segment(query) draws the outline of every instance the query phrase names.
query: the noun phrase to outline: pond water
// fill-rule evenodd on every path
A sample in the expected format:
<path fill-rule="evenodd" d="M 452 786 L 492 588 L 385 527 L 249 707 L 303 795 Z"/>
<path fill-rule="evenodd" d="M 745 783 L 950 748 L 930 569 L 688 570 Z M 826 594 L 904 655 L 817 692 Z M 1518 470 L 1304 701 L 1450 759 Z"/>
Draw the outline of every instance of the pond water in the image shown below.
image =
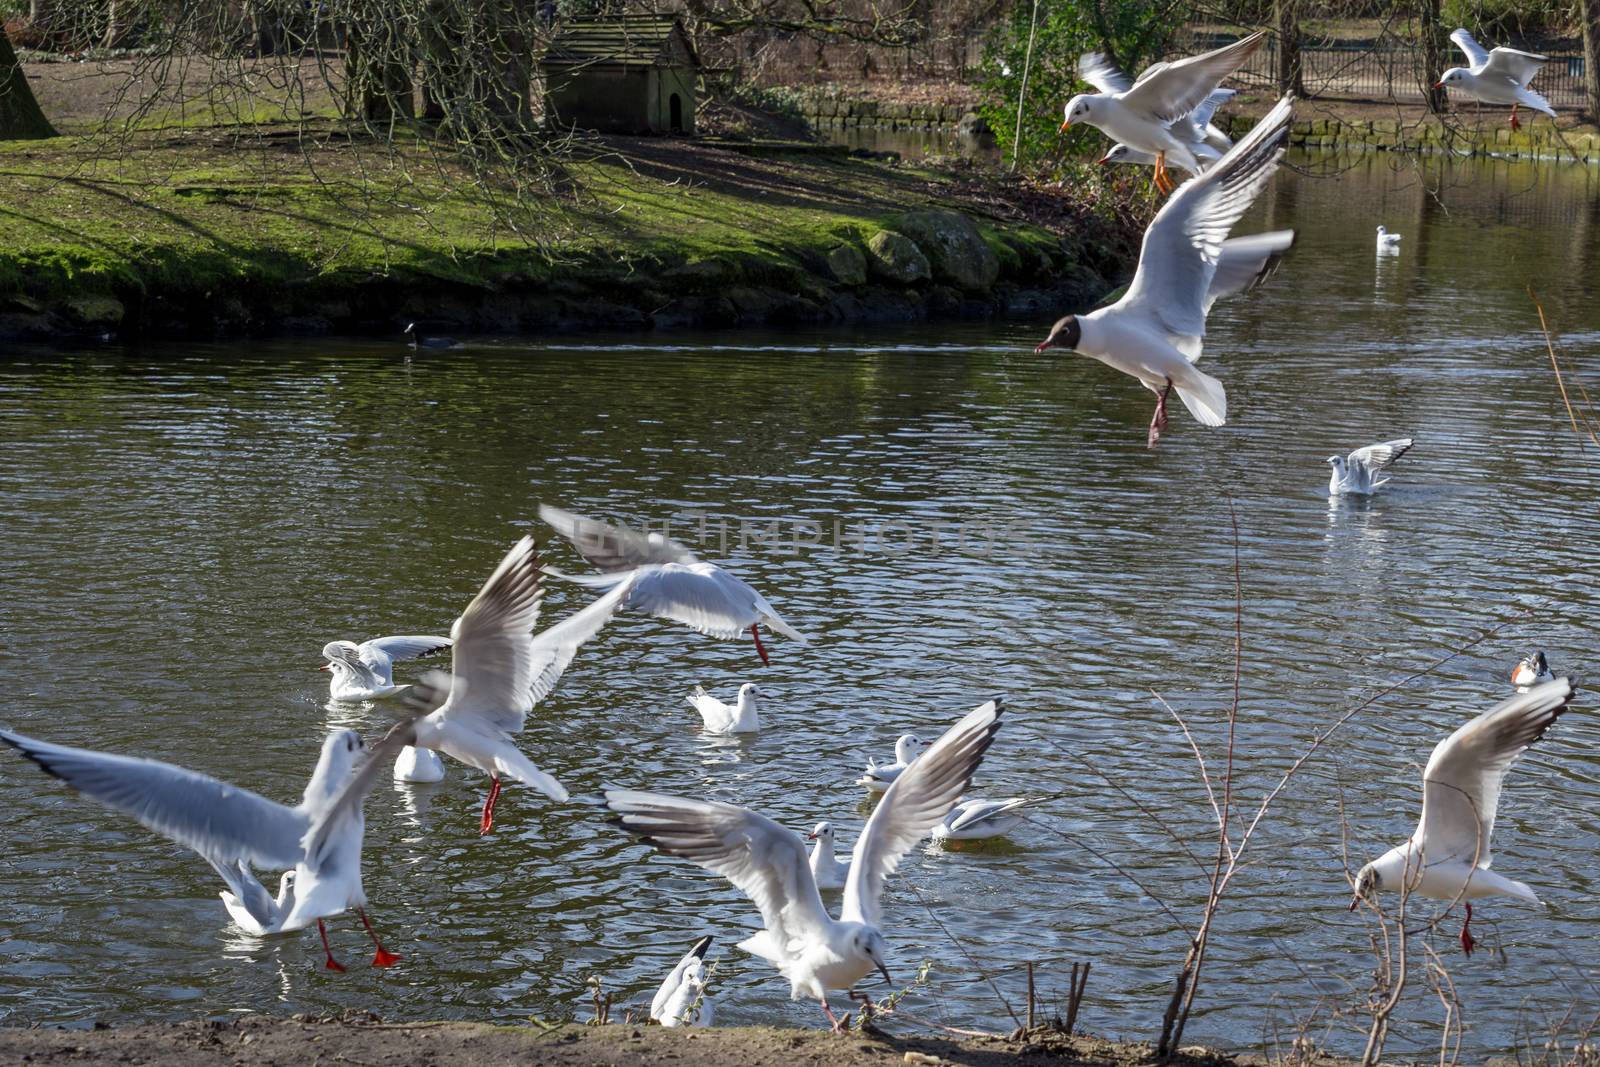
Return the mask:
<path fill-rule="evenodd" d="M 1094 963 L 1080 1022 L 1099 1033 L 1153 1037 L 1199 903 L 1215 839 L 1187 743 L 1152 691 L 1181 711 L 1218 770 L 1233 669 L 1233 517 L 1239 526 L 1244 636 L 1235 800 L 1246 815 L 1312 737 L 1341 713 L 1499 624 L 1502 629 L 1353 717 L 1266 816 L 1224 913 L 1189 1038 L 1249 1047 L 1308 1025 L 1336 1049 L 1360 1048 L 1342 1015 L 1369 987 L 1371 917 L 1347 912 L 1343 843 L 1357 866 L 1413 828 L 1420 764 L 1445 732 L 1508 694 L 1507 671 L 1535 645 L 1560 669 L 1591 674 L 1597 618 L 1597 451 L 1582 451 L 1565 412 L 1525 286 L 1536 288 L 1592 396 L 1600 361 L 1600 210 L 1594 170 L 1477 164 L 1441 171 L 1375 155 L 1344 165 L 1300 157 L 1237 232 L 1294 225 L 1302 242 L 1267 288 L 1215 309 L 1205 364 L 1230 390 L 1230 425 L 1208 432 L 1178 411 L 1159 451 L 1144 449 L 1149 394 L 1093 362 L 1034 355 L 1045 321 L 799 333 L 500 339 L 411 356 L 399 343 L 338 340 L 10 353 L 0 368 L 1 665 L 10 687 L 0 721 L 38 737 L 177 761 L 285 801 L 297 799 L 327 727 L 385 728 L 382 710 L 328 704 L 318 651 L 329 638 L 443 630 L 544 501 L 673 531 L 763 588 L 811 644 L 772 641 L 773 661 L 653 619 L 623 616 L 583 652 L 523 735 L 523 749 L 580 795 L 616 783 L 746 803 L 801 831 L 826 818 L 852 843 L 869 809 L 852 779 L 904 729 L 931 736 L 992 693 L 1007 697 L 1006 722 L 974 793 L 1051 796 L 1007 843 L 967 851 L 916 849 L 887 888 L 886 913 L 897 981 L 935 964 L 906 1009 L 951 1024 L 1010 1029 L 1001 996 L 1020 1009 L 1026 961 L 1057 1004 L 1074 960 Z M 755 910 L 726 882 L 636 844 L 577 804 L 559 807 L 509 784 L 494 835 L 476 834 L 484 778 L 456 764 L 438 787 L 379 787 L 367 805 L 366 884 L 377 926 L 406 961 L 391 971 L 323 972 L 315 932 L 256 941 L 229 927 L 205 864 L 3 754 L 0 768 L 0 1019 L 10 1024 L 167 1019 L 252 1011 L 369 1009 L 392 1019 L 586 1016 L 591 974 L 624 1004 L 645 1004 L 661 974 L 701 933 L 715 933 L 720 1021 L 816 1026 L 821 1013 L 732 944 L 755 925 Z M 1449 920 L 1431 938 L 1462 999 L 1469 1062 L 1600 1010 L 1595 862 L 1600 820 L 1600 720 L 1585 696 L 1513 774 L 1501 808 L 1495 869 L 1533 884 L 1549 907 L 1485 901 L 1474 928 L 1495 951 L 1461 959 Z M 1327 455 L 1405 433 L 1418 441 L 1371 503 L 1328 502 Z M 727 697 L 744 680 L 762 685 L 764 732 L 745 741 L 704 738 L 682 696 L 697 683 Z M 1436 1049 L 1439 1001 L 1418 981 L 1390 1047 Z M 331 924 L 337 952 L 360 965 L 367 947 L 353 916 Z M 581 591 L 557 585 L 546 600 L 549 621 L 581 605 Z M 821 543 L 798 547 L 739 535 L 772 525 Z M 1376 224 L 1405 235 L 1398 257 L 1374 259 Z"/>

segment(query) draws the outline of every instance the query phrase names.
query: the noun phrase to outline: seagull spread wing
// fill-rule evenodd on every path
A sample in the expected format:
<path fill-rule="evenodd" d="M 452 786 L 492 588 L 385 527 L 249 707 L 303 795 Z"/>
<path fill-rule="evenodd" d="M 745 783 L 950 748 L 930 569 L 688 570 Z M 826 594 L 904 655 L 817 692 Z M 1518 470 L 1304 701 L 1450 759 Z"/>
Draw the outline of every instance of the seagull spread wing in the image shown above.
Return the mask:
<path fill-rule="evenodd" d="M 577 551 L 589 562 L 603 571 L 623 571 L 653 564 L 692 563 L 696 558 L 688 548 L 660 534 L 646 534 L 583 517 L 548 505 L 540 505 L 539 517 L 573 544 Z"/>
<path fill-rule="evenodd" d="M 1506 78 L 1518 87 L 1526 87 L 1548 60 L 1547 56 L 1504 47 L 1497 47 L 1490 52 L 1480 76 L 1497 76 Z"/>
<path fill-rule="evenodd" d="M 1207 127 L 1211 122 L 1218 108 L 1237 94 L 1237 90 L 1227 89 L 1216 89 L 1205 98 L 1188 118 L 1203 136 Z"/>
<path fill-rule="evenodd" d="M 125 813 L 148 828 L 196 852 L 216 866 L 243 861 L 278 870 L 295 867 L 301 857 L 300 840 L 310 825 L 308 815 L 227 783 L 168 763 L 52 744 L 7 731 L 0 731 L 0 738 L 54 777 L 102 804 Z"/>
<path fill-rule="evenodd" d="M 1469 31 L 1464 28 L 1459 28 L 1450 33 L 1450 39 L 1466 57 L 1468 61 L 1469 68 L 1475 72 L 1479 70 L 1489 60 L 1489 54 L 1472 36 Z"/>
<path fill-rule="evenodd" d="M 728 879 L 755 903 L 763 918 L 765 932 L 751 939 L 751 950 L 782 964 L 803 944 L 822 939 L 831 924 L 814 881 L 801 836 L 752 811 L 732 805 L 629 790 L 607 790 L 604 797 L 618 824 L 666 853 L 681 857 Z"/>
<path fill-rule="evenodd" d="M 1201 337 L 1204 333 L 1207 300 L 1220 254 L 1230 229 L 1246 211 L 1276 169 L 1287 145 L 1293 98 L 1287 95 L 1244 137 L 1239 140 L 1220 161 L 1187 182 L 1170 197 L 1146 231 L 1135 276 L 1119 306 L 1127 308 L 1140 304 L 1172 337 Z"/>
<path fill-rule="evenodd" d="M 963 805 L 949 823 L 949 829 L 954 832 L 974 826 L 983 822 L 1018 810 L 1036 801 L 1028 798 L 1014 798 L 1000 801 L 976 801 Z"/>
<path fill-rule="evenodd" d="M 377 665 L 370 655 L 370 651 L 377 651 L 393 661 L 406 660 L 449 649 L 452 643 L 449 637 L 418 635 L 414 636 L 392 636 L 375 639 L 359 645 L 359 656 L 370 668 Z"/>
<path fill-rule="evenodd" d="M 532 642 L 533 681 L 531 689 L 531 703 L 537 705 L 554 689 L 580 647 L 598 634 L 614 615 L 629 594 L 628 586 L 620 585 L 596 599 L 584 608 L 535 636 Z"/>
<path fill-rule="evenodd" d="M 1219 299 L 1252 289 L 1267 280 L 1276 270 L 1283 257 L 1294 244 L 1295 230 L 1283 230 L 1232 238 L 1223 242 L 1208 291 L 1205 306 L 1206 312 Z"/>
<path fill-rule="evenodd" d="M 1077 71 L 1080 78 L 1095 88 L 1098 92 L 1106 94 L 1119 94 L 1128 91 L 1132 84 L 1125 73 L 1100 52 L 1090 52 L 1082 55 L 1078 62 Z"/>
<path fill-rule="evenodd" d="M 533 705 L 536 676 L 532 632 L 539 615 L 543 594 L 539 561 L 532 539 L 525 536 L 512 548 L 452 627 L 454 680 L 449 698 L 435 714 L 442 718 L 477 719 L 491 728 L 510 735 L 521 731 Z"/>
<path fill-rule="evenodd" d="M 449 679 L 441 672 L 430 672 L 422 684 L 413 690 L 406 719 L 395 725 L 377 745 L 369 749 L 365 759 L 316 814 L 303 839 L 304 865 L 312 872 L 323 873 L 328 860 L 340 858 L 327 848 L 332 833 L 352 817 L 360 817 L 365 800 L 380 779 L 386 779 L 401 750 L 416 741 L 416 720 L 422 714 L 432 695 L 442 696 Z"/>
<path fill-rule="evenodd" d="M 885 880 L 896 868 L 901 858 L 945 817 L 967 787 L 1000 725 L 1001 700 L 991 700 L 970 712 L 898 775 L 869 819 L 856 844 L 844 892 L 841 919 L 879 925 L 880 898 Z"/>
<path fill-rule="evenodd" d="M 1122 98 L 1124 103 L 1164 123 L 1171 123 L 1190 114 L 1205 101 L 1221 82 L 1241 66 L 1266 40 L 1265 30 L 1209 52 L 1159 65 L 1146 71 Z"/>
<path fill-rule="evenodd" d="M 659 1021 L 666 1012 L 668 1004 L 683 982 L 684 973 L 696 962 L 702 960 L 712 940 L 709 935 L 700 939 L 695 945 L 676 965 L 671 973 L 666 977 L 653 998 L 649 1018 Z"/>
<path fill-rule="evenodd" d="M 1350 452 L 1347 458 L 1347 464 L 1352 467 L 1361 467 L 1373 473 L 1391 465 L 1412 448 L 1414 440 L 1408 437 L 1375 444 Z"/>
<path fill-rule="evenodd" d="M 1491 861 L 1490 844 L 1499 797 L 1505 775 L 1523 752 L 1541 738 L 1574 696 L 1570 679 L 1561 678 L 1503 702 L 1460 727 L 1436 746 L 1424 771 L 1424 802 L 1416 838 L 1429 864 L 1452 860 L 1488 867 Z"/>

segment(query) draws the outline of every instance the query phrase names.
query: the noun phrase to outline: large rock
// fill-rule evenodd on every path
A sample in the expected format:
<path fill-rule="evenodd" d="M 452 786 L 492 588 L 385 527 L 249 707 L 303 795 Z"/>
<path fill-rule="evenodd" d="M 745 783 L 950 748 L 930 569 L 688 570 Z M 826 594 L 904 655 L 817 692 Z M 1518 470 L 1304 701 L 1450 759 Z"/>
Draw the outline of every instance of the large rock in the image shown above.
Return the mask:
<path fill-rule="evenodd" d="M 968 291 L 983 291 L 991 287 L 998 278 L 1000 269 L 998 258 L 981 236 L 972 220 L 963 214 L 951 211 L 927 210 L 907 213 L 896 220 L 896 228 L 911 238 L 929 259 L 934 279 Z"/>
<path fill-rule="evenodd" d="M 985 117 L 975 112 L 968 111 L 960 119 L 956 128 L 957 137 L 962 147 L 970 151 L 975 151 L 995 147 L 996 139 Z"/>
<path fill-rule="evenodd" d="M 862 252 L 852 244 L 841 244 L 827 253 L 826 262 L 828 270 L 833 279 L 841 284 L 853 287 L 865 284 L 867 276 L 867 262 Z"/>
<path fill-rule="evenodd" d="M 932 269 L 929 259 L 912 239 L 895 231 L 884 230 L 875 234 L 868 244 L 867 265 L 874 276 L 899 285 L 908 285 L 932 278 Z"/>

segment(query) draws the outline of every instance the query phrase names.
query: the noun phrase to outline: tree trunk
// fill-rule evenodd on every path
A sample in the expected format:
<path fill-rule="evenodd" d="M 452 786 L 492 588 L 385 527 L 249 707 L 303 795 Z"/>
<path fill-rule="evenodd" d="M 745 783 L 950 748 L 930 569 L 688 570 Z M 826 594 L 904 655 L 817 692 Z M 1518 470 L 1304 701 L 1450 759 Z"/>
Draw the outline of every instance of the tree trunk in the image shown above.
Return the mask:
<path fill-rule="evenodd" d="M 1447 95 L 1443 88 L 1432 88 L 1446 68 L 1447 47 L 1440 0 L 1421 0 L 1418 14 L 1421 30 L 1421 59 L 1423 68 L 1420 73 L 1420 85 L 1430 113 L 1442 114 L 1447 108 Z"/>
<path fill-rule="evenodd" d="M 1275 76 L 1280 94 L 1293 92 L 1298 98 L 1305 95 L 1300 57 L 1300 37 L 1296 6 L 1296 0 L 1274 0 L 1274 15 L 1277 43 Z"/>
<path fill-rule="evenodd" d="M 359 32 L 352 27 L 346 35 L 346 106 L 352 117 L 359 117 L 372 124 L 388 124 L 400 118 L 414 118 L 413 79 L 410 67 L 401 57 L 369 54 L 362 44 Z"/>
<path fill-rule="evenodd" d="M 4 32 L 0 30 L 0 140 L 42 139 L 57 136 L 56 132 L 39 107 L 9 41 Z"/>
<path fill-rule="evenodd" d="M 1600 0 L 1580 0 L 1580 12 L 1583 30 L 1583 40 L 1586 96 L 1588 100 L 1589 116 L 1592 122 L 1600 123 Z"/>

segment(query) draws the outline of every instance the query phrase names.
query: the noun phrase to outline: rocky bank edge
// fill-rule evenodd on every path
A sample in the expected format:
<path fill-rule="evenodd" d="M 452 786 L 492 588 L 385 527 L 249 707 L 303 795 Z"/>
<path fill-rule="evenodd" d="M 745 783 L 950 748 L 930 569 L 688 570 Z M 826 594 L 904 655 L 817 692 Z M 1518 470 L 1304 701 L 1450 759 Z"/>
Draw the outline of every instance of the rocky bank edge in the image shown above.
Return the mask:
<path fill-rule="evenodd" d="M 1149 1046 L 1039 1031 L 1009 1038 L 900 1037 L 767 1028 L 666 1029 L 656 1026 L 566 1024 L 547 1028 L 460 1023 L 393 1024 L 309 1019 L 274 1019 L 251 1015 L 230 1022 L 208 1021 L 86 1030 L 0 1029 L 0 1064 L 160 1064 L 167 1067 L 333 1064 L 404 1064 L 410 1067 L 483 1067 L 487 1065 L 574 1067 L 754 1067 L 802 1065 L 865 1067 L 960 1065 L 967 1067 L 1045 1067 L 1069 1063 L 1083 1067 L 1126 1067 L 1153 1062 Z M 1168 1063 L 1183 1067 L 1263 1067 L 1269 1061 L 1192 1046 Z M 1295 1061 L 1303 1067 L 1344 1067 L 1350 1063 L 1313 1054 Z"/>

